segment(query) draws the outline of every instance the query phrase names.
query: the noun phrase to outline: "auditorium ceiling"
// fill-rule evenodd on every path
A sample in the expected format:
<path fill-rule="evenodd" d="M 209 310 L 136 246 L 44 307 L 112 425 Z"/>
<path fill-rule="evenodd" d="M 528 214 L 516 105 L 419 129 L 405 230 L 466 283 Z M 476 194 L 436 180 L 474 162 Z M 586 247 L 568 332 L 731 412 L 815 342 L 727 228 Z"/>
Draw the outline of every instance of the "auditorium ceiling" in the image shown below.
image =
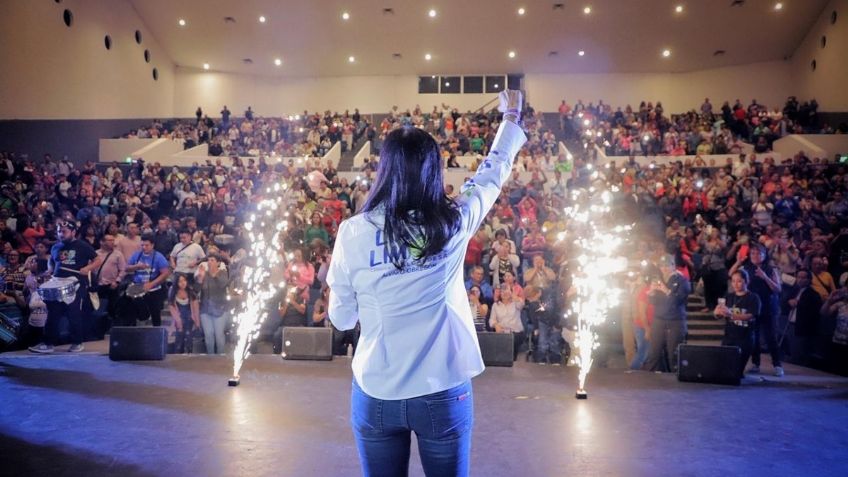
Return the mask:
<path fill-rule="evenodd" d="M 179 67 L 199 68 L 244 74 L 293 76 L 401 75 L 513 73 L 611 73 L 680 72 L 789 58 L 826 6 L 827 0 L 679 0 L 534 0 L 518 1 L 496 0 L 348 0 L 279 1 L 275 0 L 130 0 L 145 24 Z"/>

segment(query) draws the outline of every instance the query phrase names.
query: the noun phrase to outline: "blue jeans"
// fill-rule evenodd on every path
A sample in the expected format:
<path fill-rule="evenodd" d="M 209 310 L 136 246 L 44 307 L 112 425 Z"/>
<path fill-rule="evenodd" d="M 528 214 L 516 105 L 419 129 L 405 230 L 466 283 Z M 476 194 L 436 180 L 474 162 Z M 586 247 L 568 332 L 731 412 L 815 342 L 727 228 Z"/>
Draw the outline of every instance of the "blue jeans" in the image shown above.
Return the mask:
<path fill-rule="evenodd" d="M 415 432 L 423 469 L 427 476 L 468 476 L 470 469 L 470 453 L 473 422 L 473 397 L 471 381 L 447 390 L 414 398 L 398 400 L 381 400 L 368 396 L 353 380 L 351 396 L 351 423 L 359 454 L 364 476 L 406 476 L 408 472 L 410 452 L 411 432 Z"/>
<path fill-rule="evenodd" d="M 228 320 L 226 315 L 216 316 L 204 313 L 201 313 L 201 323 L 204 334 L 207 354 L 226 354 L 225 334 L 225 330 Z"/>
<path fill-rule="evenodd" d="M 538 327 L 539 332 L 538 336 L 536 352 L 534 357 L 536 362 L 560 363 L 563 360 L 560 352 L 560 334 L 557 329 L 551 325 L 540 320 Z"/>
<path fill-rule="evenodd" d="M 635 370 L 641 369 L 647 357 L 649 343 L 646 338 L 646 329 L 639 326 L 634 326 L 634 333 L 636 341 L 636 353 L 633 360 L 630 364 L 630 369 Z"/>

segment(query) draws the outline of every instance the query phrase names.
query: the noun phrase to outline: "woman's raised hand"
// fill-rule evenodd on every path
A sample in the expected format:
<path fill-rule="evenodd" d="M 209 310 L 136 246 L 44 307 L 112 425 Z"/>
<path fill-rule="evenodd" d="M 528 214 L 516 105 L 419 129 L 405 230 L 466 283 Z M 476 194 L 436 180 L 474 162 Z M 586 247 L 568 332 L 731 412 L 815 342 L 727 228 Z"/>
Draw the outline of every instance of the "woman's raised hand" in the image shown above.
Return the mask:
<path fill-rule="evenodd" d="M 523 106 L 523 99 L 521 91 L 517 90 L 511 90 L 507 89 L 499 93 L 499 103 L 498 110 L 502 113 L 513 113 L 519 116 Z"/>

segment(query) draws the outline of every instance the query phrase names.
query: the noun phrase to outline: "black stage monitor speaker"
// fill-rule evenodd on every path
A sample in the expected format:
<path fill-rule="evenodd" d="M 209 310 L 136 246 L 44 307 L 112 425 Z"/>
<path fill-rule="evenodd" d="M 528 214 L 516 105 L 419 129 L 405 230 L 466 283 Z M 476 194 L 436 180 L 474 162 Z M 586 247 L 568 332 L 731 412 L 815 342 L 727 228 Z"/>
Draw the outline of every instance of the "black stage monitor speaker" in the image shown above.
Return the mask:
<path fill-rule="evenodd" d="M 284 327 L 282 331 L 282 338 L 283 344 L 282 357 L 287 360 L 332 360 L 332 352 L 333 332 L 332 328 L 304 327 Z"/>
<path fill-rule="evenodd" d="M 733 385 L 739 385 L 741 378 L 740 374 L 741 366 L 741 351 L 739 347 L 733 346 L 704 346 L 682 344 L 678 345 L 678 381 Z"/>
<path fill-rule="evenodd" d="M 162 327 L 122 327 L 112 327 L 110 333 L 109 356 L 112 361 L 132 360 L 165 360 L 167 345 L 167 330 Z"/>
<path fill-rule="evenodd" d="M 514 341 L 512 333 L 477 332 L 477 334 L 483 360 L 486 366 L 495 366 L 512 367 L 514 359 Z"/>

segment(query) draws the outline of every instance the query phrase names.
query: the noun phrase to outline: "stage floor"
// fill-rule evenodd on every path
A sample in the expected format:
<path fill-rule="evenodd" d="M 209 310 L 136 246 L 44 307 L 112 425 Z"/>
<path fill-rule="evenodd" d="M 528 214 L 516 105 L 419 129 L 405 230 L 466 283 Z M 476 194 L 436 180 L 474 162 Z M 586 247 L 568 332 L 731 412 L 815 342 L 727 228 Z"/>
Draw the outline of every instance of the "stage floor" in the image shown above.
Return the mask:
<path fill-rule="evenodd" d="M 89 344 L 86 354 L 37 356 L 21 352 L 0 355 L 0 475 L 31 476 L 350 476 L 361 475 L 348 419 L 351 375 L 348 357 L 328 362 L 290 362 L 268 354 L 249 358 L 237 389 L 226 386 L 232 360 L 223 356 L 171 355 L 164 362 L 111 362 L 103 353 L 104 343 Z M 614 369 L 595 369 L 588 378 L 589 400 L 574 400 L 576 369 L 518 362 L 514 368 L 490 368 L 474 381 L 476 417 L 472 454 L 472 475 L 492 477 L 587 475 L 715 476 L 740 475 L 848 475 L 848 379 L 788 365 L 786 378 L 749 379 L 740 387 L 679 383 L 674 376 Z M 423 475 L 414 448 L 410 475 Z"/>

